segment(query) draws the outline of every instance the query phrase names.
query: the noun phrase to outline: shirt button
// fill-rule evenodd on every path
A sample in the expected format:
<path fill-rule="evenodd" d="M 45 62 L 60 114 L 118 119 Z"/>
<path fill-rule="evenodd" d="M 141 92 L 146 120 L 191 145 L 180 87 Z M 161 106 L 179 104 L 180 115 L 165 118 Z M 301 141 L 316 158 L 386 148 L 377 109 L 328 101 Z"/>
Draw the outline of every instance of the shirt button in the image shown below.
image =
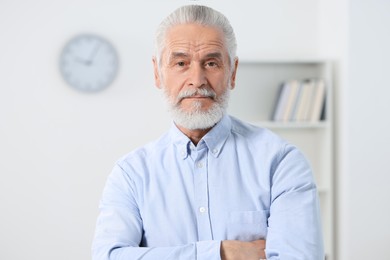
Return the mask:
<path fill-rule="evenodd" d="M 213 155 L 214 154 L 218 153 L 218 149 L 214 148 L 212 151 Z"/>
<path fill-rule="evenodd" d="M 199 210 L 200 213 L 205 213 L 206 212 L 206 208 L 204 207 L 200 207 Z"/>
<path fill-rule="evenodd" d="M 203 166 L 202 162 L 198 162 L 197 165 L 198 168 L 202 168 Z"/>

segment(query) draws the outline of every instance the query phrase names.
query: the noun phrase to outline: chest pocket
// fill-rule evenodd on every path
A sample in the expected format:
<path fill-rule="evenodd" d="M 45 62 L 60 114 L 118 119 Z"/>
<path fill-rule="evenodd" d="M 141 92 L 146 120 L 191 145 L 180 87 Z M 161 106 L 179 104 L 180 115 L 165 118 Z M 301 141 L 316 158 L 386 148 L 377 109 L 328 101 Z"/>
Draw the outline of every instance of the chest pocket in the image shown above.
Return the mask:
<path fill-rule="evenodd" d="M 230 240 L 251 241 L 261 239 L 265 239 L 267 234 L 268 224 L 268 210 L 263 210 L 261 211 L 236 211 L 230 212 L 228 216 L 227 231 L 227 239 Z"/>

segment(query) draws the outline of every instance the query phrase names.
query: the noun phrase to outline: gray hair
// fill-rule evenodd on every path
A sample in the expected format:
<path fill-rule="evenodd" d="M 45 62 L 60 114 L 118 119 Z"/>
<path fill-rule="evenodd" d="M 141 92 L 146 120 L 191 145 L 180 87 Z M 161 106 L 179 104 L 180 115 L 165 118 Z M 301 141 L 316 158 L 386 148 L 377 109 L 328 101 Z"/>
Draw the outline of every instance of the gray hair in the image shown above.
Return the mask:
<path fill-rule="evenodd" d="M 206 6 L 196 5 L 186 5 L 188 6 L 183 6 L 177 9 L 173 12 L 161 22 L 156 32 L 155 46 L 156 56 L 157 61 L 160 67 L 161 58 L 161 54 L 165 46 L 165 39 L 167 31 L 173 27 L 177 25 L 183 24 L 194 23 L 210 27 L 215 27 L 221 30 L 224 35 L 231 66 L 233 68 L 234 64 L 234 60 L 236 57 L 236 53 L 237 45 L 235 35 L 233 29 L 228 20 L 223 14 L 211 8 Z"/>

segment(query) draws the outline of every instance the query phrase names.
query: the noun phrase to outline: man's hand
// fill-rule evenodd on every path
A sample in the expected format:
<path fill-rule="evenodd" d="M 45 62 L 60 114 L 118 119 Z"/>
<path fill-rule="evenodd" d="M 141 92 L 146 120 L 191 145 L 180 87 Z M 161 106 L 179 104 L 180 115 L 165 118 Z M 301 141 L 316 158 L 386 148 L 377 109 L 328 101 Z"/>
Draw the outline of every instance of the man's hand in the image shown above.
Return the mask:
<path fill-rule="evenodd" d="M 253 260 L 266 259 L 265 253 L 265 249 L 266 241 L 264 240 L 257 240 L 250 242 L 245 242 L 234 240 L 226 240 L 221 242 L 221 260 Z"/>

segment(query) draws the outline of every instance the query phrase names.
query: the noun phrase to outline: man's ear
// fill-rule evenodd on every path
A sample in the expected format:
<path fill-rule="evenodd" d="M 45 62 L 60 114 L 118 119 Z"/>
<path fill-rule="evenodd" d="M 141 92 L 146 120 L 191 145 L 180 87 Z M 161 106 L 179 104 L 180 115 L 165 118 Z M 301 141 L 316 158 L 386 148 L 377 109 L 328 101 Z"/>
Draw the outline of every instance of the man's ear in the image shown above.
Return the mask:
<path fill-rule="evenodd" d="M 155 56 L 154 56 L 152 60 L 153 61 L 154 73 L 155 86 L 158 88 L 161 88 L 161 80 L 159 71 L 158 62 Z"/>
<path fill-rule="evenodd" d="M 238 65 L 238 57 L 235 57 L 234 61 L 234 65 L 231 73 L 230 84 L 231 89 L 234 89 L 235 85 L 236 76 Z"/>

